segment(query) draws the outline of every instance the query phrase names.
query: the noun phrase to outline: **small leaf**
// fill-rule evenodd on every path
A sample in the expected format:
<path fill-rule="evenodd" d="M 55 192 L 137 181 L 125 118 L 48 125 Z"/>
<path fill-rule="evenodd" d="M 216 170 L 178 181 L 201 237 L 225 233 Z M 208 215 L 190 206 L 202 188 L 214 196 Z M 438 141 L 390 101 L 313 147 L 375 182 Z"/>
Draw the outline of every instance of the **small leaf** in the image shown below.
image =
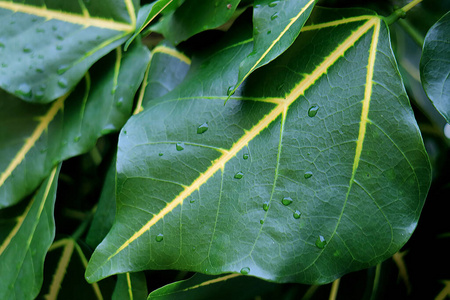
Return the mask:
<path fill-rule="evenodd" d="M 39 5 L 0 0 L 1 29 L 0 36 L 0 65 L 5 66 L 0 69 L 0 87 L 22 99 L 32 102 L 47 103 L 69 92 L 83 77 L 92 64 L 125 41 L 128 36 L 134 31 L 136 22 L 135 11 L 138 1 L 134 0 L 115 1 L 109 0 L 76 1 L 72 4 L 66 1 L 57 1 L 48 8 L 45 4 Z"/>
<path fill-rule="evenodd" d="M 347 273 L 374 265 L 390 257 L 404 245 L 415 229 L 430 183 L 429 161 L 391 49 L 388 28 L 380 17 L 368 10 L 326 10 L 316 8 L 312 24 L 303 27 L 300 37 L 283 55 L 251 75 L 224 108 L 225 88 L 235 80 L 238 63 L 252 51 L 251 40 L 235 35 L 216 52 L 193 66 L 183 82 L 172 91 L 150 102 L 143 112 L 130 118 L 119 137 L 117 160 L 117 219 L 107 237 L 96 249 L 87 268 L 86 277 L 90 282 L 118 273 L 148 269 L 181 269 L 209 274 L 242 273 L 278 282 L 323 283 L 330 282 Z M 209 128 L 207 134 L 197 134 L 197 126 L 207 121 Z M 281 201 L 285 196 L 293 200 L 287 207 Z M 177 151 L 177 144 L 184 144 L 183 151 Z M 165 236 L 161 242 L 155 239 L 160 235 Z"/>
<path fill-rule="evenodd" d="M 175 11 L 165 16 L 160 22 L 161 23 L 158 27 L 162 34 L 169 40 L 176 45 L 194 35 L 198 33 L 206 30 L 215 28 L 227 22 L 232 16 L 240 2 L 240 0 L 216 0 L 212 1 L 196 0 L 190 0 L 185 2 Z"/>
<path fill-rule="evenodd" d="M 299 34 L 301 29 L 308 18 L 314 6 L 314 0 L 287 0 L 283 1 L 273 0 L 259 0 L 255 2 L 253 14 L 253 37 L 254 41 L 253 50 L 242 62 L 239 68 L 239 76 L 237 82 L 229 92 L 229 96 L 234 93 L 246 78 L 256 69 L 268 63 L 283 53 L 295 40 Z"/>
<path fill-rule="evenodd" d="M 269 282 L 263 281 L 253 277 L 243 276 L 239 274 L 228 274 L 217 276 L 212 276 L 200 274 L 195 274 L 194 276 L 186 280 L 176 282 L 169 284 L 154 291 L 148 296 L 148 300 L 181 299 L 189 300 L 214 299 L 232 299 L 237 300 L 254 299 L 263 294 L 275 289 L 278 285 Z"/>
<path fill-rule="evenodd" d="M 73 92 L 62 97 L 50 104 L 42 105 L 27 103 L 0 90 L 0 208 L 14 204 L 33 191 L 50 172 L 53 167 L 60 161 L 87 151 L 93 147 L 99 137 L 105 134 L 119 130 L 131 113 L 135 93 L 142 79 L 149 56 L 148 49 L 136 42 L 131 49 L 124 53 L 118 48 L 100 61 L 86 74 L 84 80 L 75 88 Z"/>
<path fill-rule="evenodd" d="M 142 271 L 137 273 L 131 273 L 119 274 L 112 298 L 112 300 L 145 300 L 148 294 L 146 280 L 145 275 Z"/>
<path fill-rule="evenodd" d="M 174 0 L 158 0 L 152 3 L 142 6 L 139 11 L 138 14 L 136 30 L 132 37 L 129 38 L 124 47 L 125 52 L 129 46 L 132 42 L 148 24 L 166 8 Z"/>
<path fill-rule="evenodd" d="M 45 256 L 53 240 L 55 232 L 55 227 L 53 214 L 56 195 L 56 189 L 60 167 L 55 167 L 48 178 L 44 181 L 35 195 L 22 211 L 13 221 L 8 229 L 8 221 L 5 222 L 6 218 L 11 217 L 11 208 L 0 212 L 0 236 L 5 237 L 0 243 L 0 299 L 34 299 L 38 294 L 43 281 L 43 269 Z"/>
<path fill-rule="evenodd" d="M 429 30 L 425 38 L 420 66 L 420 71 L 422 83 L 425 91 L 435 107 L 444 117 L 450 124 L 450 45 L 450 12 L 448 12 Z"/>

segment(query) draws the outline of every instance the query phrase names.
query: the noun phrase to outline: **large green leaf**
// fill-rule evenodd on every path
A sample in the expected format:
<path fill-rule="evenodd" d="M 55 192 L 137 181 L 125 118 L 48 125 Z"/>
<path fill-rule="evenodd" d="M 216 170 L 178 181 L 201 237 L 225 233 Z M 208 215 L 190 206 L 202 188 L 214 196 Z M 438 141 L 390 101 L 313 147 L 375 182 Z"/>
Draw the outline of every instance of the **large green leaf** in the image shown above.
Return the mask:
<path fill-rule="evenodd" d="M 119 274 L 112 298 L 112 300 L 142 300 L 146 299 L 148 294 L 146 280 L 144 272 L 138 272 L 136 273 L 131 273 Z"/>
<path fill-rule="evenodd" d="M 148 297 L 149 300 L 155 299 L 160 300 L 166 299 L 189 300 L 216 299 L 232 299 L 237 300 L 256 299 L 257 296 L 273 289 L 278 285 L 251 277 L 238 274 L 228 274 L 220 276 L 211 276 L 200 274 L 195 274 L 194 276 L 186 280 L 175 282 L 162 287 L 152 292 Z"/>
<path fill-rule="evenodd" d="M 0 0 L 0 7 L 0 77 L 0 87 L 12 93 L 25 100 L 45 103 L 53 100 L 65 94 L 75 86 L 93 63 L 122 43 L 134 32 L 136 21 L 135 11 L 138 7 L 140 1 L 134 0 L 115 1 L 111 0 L 71 1 L 12 1 Z"/>
<path fill-rule="evenodd" d="M 425 38 L 420 66 L 420 70 L 421 78 L 424 89 L 436 108 L 446 119 L 450 124 L 450 12 L 448 12 L 430 29 Z"/>
<path fill-rule="evenodd" d="M 245 39 L 225 46 L 192 69 L 183 83 L 163 97 L 152 100 L 143 112 L 131 118 L 121 131 L 117 161 L 117 215 L 112 230 L 94 252 L 86 272 L 87 279 L 92 282 L 116 273 L 149 269 L 180 269 L 212 274 L 238 272 L 280 282 L 326 283 L 348 272 L 373 265 L 391 256 L 407 241 L 415 228 L 430 184 L 430 168 L 427 156 L 390 47 L 388 30 L 381 18 L 366 10 L 322 10 L 317 11 L 292 47 L 272 63 L 254 72 L 224 107 L 224 88 L 234 81 L 239 63 L 252 49 L 251 40 Z"/>
<path fill-rule="evenodd" d="M 240 2 L 240 0 L 216 0 L 212 1 L 206 0 L 186 0 L 179 8 L 172 13 L 168 14 L 161 19 L 160 24 L 157 28 L 165 37 L 173 43 L 177 44 L 202 31 L 215 28 L 227 22 L 232 16 Z"/>
<path fill-rule="evenodd" d="M 84 79 L 71 94 L 67 94 L 50 104 L 42 105 L 27 103 L 0 90 L 0 208 L 14 204 L 34 190 L 58 162 L 87 151 L 93 147 L 98 137 L 121 128 L 131 114 L 132 107 L 135 93 L 142 79 L 149 56 L 148 50 L 139 43 L 135 43 L 131 49 L 124 54 L 120 48 L 104 58 L 87 73 Z"/>
<path fill-rule="evenodd" d="M 59 167 L 55 167 L 48 178 L 44 181 L 36 194 L 17 217 L 11 218 L 11 207 L 0 212 L 0 235 L 1 239 L 0 248 L 0 299 L 34 299 L 38 294 L 43 281 L 43 273 L 44 259 L 48 249 L 53 241 L 55 232 L 55 227 L 53 214 L 59 170 Z"/>
<path fill-rule="evenodd" d="M 270 62 L 284 52 L 295 40 L 304 24 L 308 18 L 314 6 L 314 0 L 283 0 L 279 1 L 267 0 L 256 0 L 253 13 L 253 27 L 254 25 L 253 35 L 254 43 L 253 50 L 242 62 L 239 68 L 239 76 L 236 84 L 230 86 L 227 90 L 229 95 L 235 92 L 242 82 L 256 69 Z"/>

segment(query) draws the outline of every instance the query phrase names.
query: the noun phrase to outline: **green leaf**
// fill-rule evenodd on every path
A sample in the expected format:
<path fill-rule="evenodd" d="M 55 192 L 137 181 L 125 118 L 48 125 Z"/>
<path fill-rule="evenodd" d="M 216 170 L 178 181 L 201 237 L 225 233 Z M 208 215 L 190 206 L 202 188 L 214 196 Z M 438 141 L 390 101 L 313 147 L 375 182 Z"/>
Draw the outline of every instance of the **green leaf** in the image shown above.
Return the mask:
<path fill-rule="evenodd" d="M 160 300 L 181 299 L 186 300 L 190 299 L 194 300 L 209 299 L 256 299 L 256 297 L 274 289 L 277 285 L 273 283 L 266 282 L 252 277 L 242 276 L 239 274 L 229 274 L 218 276 L 211 276 L 200 274 L 195 274 L 194 276 L 186 280 L 176 282 L 169 284 L 154 291 L 148 296 L 148 300 L 156 299 Z"/>
<path fill-rule="evenodd" d="M 58 1 L 45 4 L 42 0 L 40 5 L 32 1 L 10 1 L 0 0 L 0 58 L 0 87 L 14 94 L 22 99 L 33 102 L 47 103 L 69 92 L 83 77 L 90 66 L 103 56 L 124 42 L 130 34 L 134 33 L 136 21 L 135 10 L 139 4 L 138 0 L 108 1 L 92 0 L 88 2 L 84 1 Z"/>
<path fill-rule="evenodd" d="M 132 37 L 127 41 L 124 47 L 126 51 L 131 43 L 149 23 L 158 15 L 163 12 L 163 10 L 174 0 L 158 0 L 152 3 L 142 6 L 139 11 L 138 14 L 136 30 Z"/>
<path fill-rule="evenodd" d="M 148 49 L 136 42 L 131 49 L 125 53 L 119 48 L 101 60 L 85 75 L 84 79 L 71 94 L 67 94 L 50 104 L 42 105 L 27 103 L 0 90 L 0 208 L 14 204 L 33 191 L 50 172 L 53 167 L 60 161 L 87 151 L 93 147 L 100 136 L 120 129 L 131 113 L 135 93 L 142 79 L 149 57 Z"/>
<path fill-rule="evenodd" d="M 436 108 L 450 124 L 450 38 L 450 12 L 448 12 L 429 30 L 425 38 L 420 65 L 420 71 L 423 87 L 432 102 Z"/>
<path fill-rule="evenodd" d="M 45 269 L 44 283 L 40 292 L 38 299 L 111 299 L 112 289 L 114 282 L 112 278 L 98 283 L 88 284 L 84 279 L 82 275 L 87 265 L 89 250 L 78 243 L 74 239 L 69 237 L 55 241 L 50 248 L 45 261 Z"/>
<path fill-rule="evenodd" d="M 148 294 L 146 280 L 145 275 L 142 271 L 137 273 L 131 273 L 119 274 L 113 295 L 111 300 L 141 300 L 146 299 Z"/>
<path fill-rule="evenodd" d="M 162 18 L 158 27 L 162 34 L 175 45 L 202 31 L 215 28 L 227 22 L 232 16 L 240 2 L 240 0 L 217 0 L 213 1 L 195 0 L 186 0 L 179 8 L 172 13 L 167 15 Z"/>
<path fill-rule="evenodd" d="M 38 294 L 43 281 L 43 269 L 45 256 L 54 238 L 55 231 L 55 227 L 53 214 L 56 195 L 56 189 L 60 167 L 55 167 L 48 178 L 44 181 L 32 199 L 15 218 L 11 218 L 11 212 L 12 208 L 0 211 L 0 237 L 2 237 L 0 245 L 0 291 L 0 299 L 34 299 Z"/>
<path fill-rule="evenodd" d="M 183 83 L 171 92 L 150 102 L 143 112 L 131 118 L 121 131 L 117 159 L 117 215 L 112 230 L 94 252 L 86 272 L 86 278 L 92 282 L 116 273 L 149 269 L 181 269 L 209 274 L 240 273 L 280 282 L 326 283 L 349 272 L 374 265 L 391 256 L 406 243 L 416 226 L 430 183 L 429 161 L 391 50 L 388 29 L 382 19 L 367 10 L 331 10 L 317 9 L 310 25 L 304 27 L 299 38 L 282 56 L 263 68 L 254 72 L 224 107 L 223 100 L 227 98 L 223 88 L 231 84 L 237 74 L 237 65 L 252 49 L 251 40 L 243 40 L 227 45 L 192 68 Z M 209 127 L 206 131 L 198 129 L 205 124 Z"/>
<path fill-rule="evenodd" d="M 239 68 L 239 76 L 236 84 L 231 86 L 227 89 L 229 95 L 233 94 L 246 78 L 256 69 L 270 62 L 281 54 L 292 45 L 299 34 L 301 29 L 308 18 L 314 6 L 314 0 L 286 0 L 282 1 L 264 0 L 255 1 L 253 15 L 253 25 L 254 23 L 253 37 L 254 41 L 253 50 L 242 62 Z"/>

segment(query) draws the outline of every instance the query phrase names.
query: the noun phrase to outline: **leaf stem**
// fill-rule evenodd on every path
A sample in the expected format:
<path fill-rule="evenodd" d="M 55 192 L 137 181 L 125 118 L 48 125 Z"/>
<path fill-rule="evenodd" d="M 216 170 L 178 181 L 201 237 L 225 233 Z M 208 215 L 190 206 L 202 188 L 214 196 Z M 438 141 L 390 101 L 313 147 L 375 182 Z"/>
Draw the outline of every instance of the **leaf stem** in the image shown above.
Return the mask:
<path fill-rule="evenodd" d="M 407 12 L 412 8 L 424 0 L 414 0 L 412 1 L 403 7 L 394 11 L 391 15 L 385 18 L 386 23 L 389 25 L 393 24 L 395 22 L 400 18 L 405 18 Z"/>

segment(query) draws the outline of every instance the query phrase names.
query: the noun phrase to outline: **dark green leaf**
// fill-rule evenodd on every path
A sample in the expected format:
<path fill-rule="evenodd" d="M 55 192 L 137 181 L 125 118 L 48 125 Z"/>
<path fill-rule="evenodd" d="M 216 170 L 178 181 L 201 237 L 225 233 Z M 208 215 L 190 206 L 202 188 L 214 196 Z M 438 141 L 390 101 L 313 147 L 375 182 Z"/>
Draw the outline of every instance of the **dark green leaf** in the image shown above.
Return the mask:
<path fill-rule="evenodd" d="M 187 280 L 180 281 L 169 284 L 152 292 L 148 298 L 149 300 L 156 299 L 160 300 L 167 299 L 187 300 L 216 299 L 230 299 L 239 300 L 256 299 L 256 297 L 273 289 L 278 285 L 263 281 L 252 277 L 244 276 L 237 274 L 228 274 L 220 276 L 210 276 L 196 273 L 193 277 Z"/>
<path fill-rule="evenodd" d="M 284 0 L 279 1 L 267 0 L 256 0 L 253 13 L 253 37 L 254 41 L 253 50 L 242 62 L 239 68 L 239 75 L 237 84 L 228 88 L 230 96 L 250 74 L 258 68 L 270 62 L 281 54 L 294 42 L 303 26 L 308 18 L 314 6 L 314 0 Z"/>
<path fill-rule="evenodd" d="M 136 273 L 131 273 L 119 274 L 116 285 L 113 295 L 112 300 L 142 300 L 146 299 L 148 294 L 146 281 L 145 274 L 141 272 Z"/>
<path fill-rule="evenodd" d="M 112 53 L 104 58 L 87 73 L 84 79 L 73 92 L 62 97 L 50 104 L 42 105 L 27 103 L 0 90 L 0 208 L 14 204 L 34 190 L 58 162 L 87 151 L 93 147 L 100 136 L 120 129 L 130 115 L 135 93 L 142 79 L 149 57 L 148 49 L 136 42 L 132 48 L 124 54 L 119 47 Z"/>
<path fill-rule="evenodd" d="M 421 79 L 424 88 L 428 96 L 436 108 L 446 119 L 450 124 L 450 12 L 448 12 L 430 29 L 425 38 L 420 66 Z"/>
<path fill-rule="evenodd" d="M 56 195 L 56 189 L 60 167 L 55 167 L 48 178 L 44 181 L 36 194 L 17 217 L 11 220 L 10 208 L 0 212 L 0 233 L 2 238 L 0 246 L 0 299 L 34 299 L 38 294 L 43 281 L 43 269 L 45 256 L 54 238 L 55 231 L 55 227 L 53 214 Z"/>
<path fill-rule="evenodd" d="M 161 19 L 161 23 L 158 27 L 160 32 L 169 40 L 173 43 L 177 44 L 200 32 L 217 27 L 225 23 L 231 18 L 237 7 L 240 1 L 241 0 L 217 0 L 213 1 L 195 0 L 186 0 L 177 10 L 172 13 L 165 16 Z"/>
<path fill-rule="evenodd" d="M 8 1 L 0 0 L 0 69 L 0 87 L 24 100 L 35 102 L 47 103 L 69 92 L 83 77 L 90 66 L 103 56 L 125 41 L 128 36 L 134 32 L 136 22 L 135 11 L 138 7 L 138 0 L 108 1 L 92 0 L 88 2 L 82 1 L 55 1 L 45 4 L 38 4 L 34 1 Z"/>
<path fill-rule="evenodd" d="M 171 92 L 150 102 L 143 112 L 131 118 L 121 131 L 117 161 L 117 215 L 112 230 L 95 251 L 87 268 L 86 277 L 92 282 L 116 273 L 149 269 L 182 269 L 210 274 L 241 273 L 281 282 L 323 283 L 332 281 L 346 273 L 379 263 L 399 250 L 409 238 L 416 226 L 430 183 L 430 165 L 390 47 L 388 30 L 381 18 L 366 10 L 318 10 L 311 25 L 305 26 L 299 38 L 288 51 L 267 66 L 254 72 L 224 107 L 224 88 L 233 82 L 239 62 L 252 50 L 251 39 L 227 45 L 191 70 L 184 81 Z M 198 127 L 205 123 L 209 129 L 199 135 Z M 293 200 L 289 206 L 281 202 L 286 196 Z"/>

